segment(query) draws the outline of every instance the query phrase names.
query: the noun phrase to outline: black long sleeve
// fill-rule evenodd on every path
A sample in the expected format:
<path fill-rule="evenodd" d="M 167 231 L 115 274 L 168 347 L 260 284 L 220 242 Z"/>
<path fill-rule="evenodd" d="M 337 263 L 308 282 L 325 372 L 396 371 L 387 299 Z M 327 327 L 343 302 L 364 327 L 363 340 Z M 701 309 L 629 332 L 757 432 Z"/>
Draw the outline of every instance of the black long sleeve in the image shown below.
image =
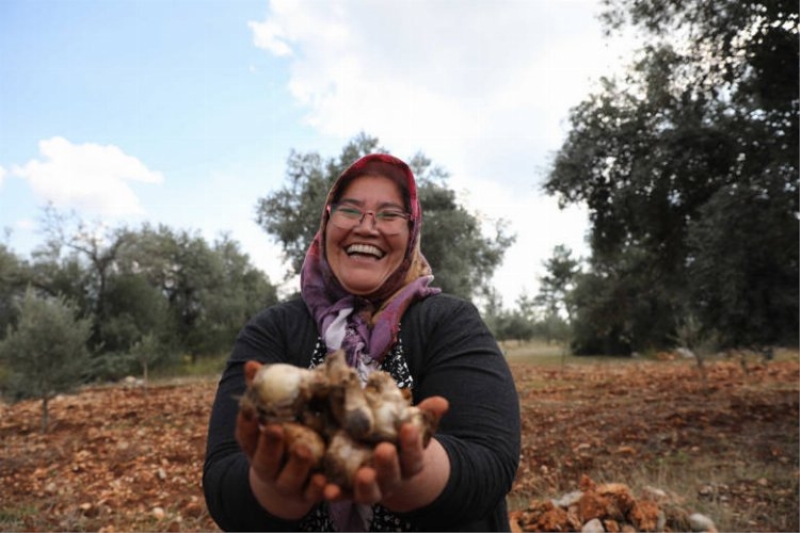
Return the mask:
<path fill-rule="evenodd" d="M 450 408 L 441 423 L 437 437 L 450 457 L 451 475 L 442 493 L 432 504 L 409 515 L 416 524 L 431 530 L 504 530 L 509 528 L 504 498 L 511 489 L 518 465 L 520 450 L 520 421 L 518 396 L 511 372 L 496 342 L 473 305 L 450 296 L 442 295 L 422 302 L 417 308 L 409 311 L 403 324 L 405 352 L 413 375 L 418 364 L 418 381 L 415 390 L 415 402 L 434 394 L 448 398 Z"/>
<path fill-rule="evenodd" d="M 295 300 L 266 309 L 250 320 L 237 337 L 233 350 L 219 383 L 210 418 L 203 476 L 203 488 L 209 513 L 222 529 L 228 531 L 289 531 L 294 529 L 295 523 L 282 520 L 272 515 L 262 508 L 251 491 L 249 483 L 249 463 L 235 439 L 236 419 L 239 407 L 238 401 L 245 389 L 243 365 L 247 360 L 256 360 L 263 363 L 286 362 L 307 368 L 316 338 L 316 327 L 311 320 L 302 301 Z"/>
<path fill-rule="evenodd" d="M 401 326 L 403 351 L 414 380 L 414 402 L 436 395 L 446 397 L 451 407 L 443 418 L 436 436 L 447 452 L 451 463 L 451 475 L 440 497 L 426 507 L 404 515 L 420 530 L 508 530 L 505 496 L 511 488 L 519 460 L 520 438 L 519 404 L 516 389 L 509 368 L 496 343 L 473 305 L 454 297 L 440 294 L 413 304 L 404 315 Z M 249 487 L 247 461 L 234 438 L 238 399 L 244 390 L 243 363 L 250 359 L 266 362 L 286 362 L 307 368 L 317 340 L 317 329 L 302 301 L 296 300 L 269 308 L 252 319 L 239 335 L 220 382 L 210 421 L 204 476 L 204 489 L 209 511 L 220 527 L 226 530 L 291 530 L 298 524 L 274 518 L 258 505 Z"/>

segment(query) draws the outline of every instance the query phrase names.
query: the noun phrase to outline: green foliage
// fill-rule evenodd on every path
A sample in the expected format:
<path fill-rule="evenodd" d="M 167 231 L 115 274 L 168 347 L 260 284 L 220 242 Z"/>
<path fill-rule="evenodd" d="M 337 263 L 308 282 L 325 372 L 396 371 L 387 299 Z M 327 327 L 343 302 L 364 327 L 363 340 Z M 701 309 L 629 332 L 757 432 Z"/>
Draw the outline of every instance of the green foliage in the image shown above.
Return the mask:
<path fill-rule="evenodd" d="M 139 230 L 106 227 L 99 223 L 90 226 L 75 215 L 67 216 L 48 206 L 43 217 L 45 244 L 35 250 L 28 264 L 0 245 L 0 326 L 3 330 L 17 319 L 17 302 L 22 299 L 26 284 L 32 285 L 40 294 L 69 301 L 77 317 L 91 323 L 91 335 L 88 345 L 91 356 L 83 371 L 87 380 L 111 380 L 169 363 L 182 353 L 189 353 L 193 358 L 228 352 L 243 324 L 261 308 L 277 301 L 277 292 L 264 273 L 253 267 L 247 254 L 242 253 L 238 243 L 225 235 L 210 244 L 194 232 L 173 230 L 165 226 L 154 228 L 146 224 Z M 152 347 L 152 353 L 144 354 L 145 346 Z"/>
<path fill-rule="evenodd" d="M 574 286 L 575 279 L 580 270 L 580 265 L 578 260 L 572 258 L 572 251 L 564 245 L 557 245 L 553 250 L 553 255 L 543 263 L 547 273 L 540 277 L 540 289 L 534 301 L 535 305 L 544 309 L 547 314 L 557 316 L 562 311 L 569 317 L 572 313 L 570 306 L 570 301 L 567 297 Z"/>
<path fill-rule="evenodd" d="M 167 359 L 171 353 L 168 347 L 161 342 L 156 335 L 152 333 L 148 333 L 143 336 L 131 346 L 131 357 L 140 365 L 145 385 L 147 385 L 149 373 L 155 363 L 161 362 Z"/>
<path fill-rule="evenodd" d="M 149 283 L 143 273 L 120 272 L 111 279 L 108 287 L 106 315 L 100 325 L 105 351 L 126 351 L 146 334 L 155 333 L 162 337 L 167 335 L 172 325 L 168 302 L 158 288 Z"/>
<path fill-rule="evenodd" d="M 494 336 L 498 341 L 504 341 L 515 340 L 521 342 L 530 340 L 534 335 L 536 331 L 535 317 L 527 313 L 523 308 L 512 310 L 507 310 L 502 307 L 499 295 L 495 289 L 490 289 L 483 295 L 486 301 L 482 314 L 483 319 Z"/>
<path fill-rule="evenodd" d="M 76 255 L 71 255 L 64 257 L 40 249 L 33 252 L 29 272 L 30 284 L 39 290 L 51 296 L 62 296 L 75 304 L 81 317 L 92 316 L 94 307 L 91 295 L 93 291 L 89 283 L 89 276 L 84 265 Z M 21 295 L 24 290 L 17 293 Z"/>
<path fill-rule="evenodd" d="M 798 226 L 790 206 L 778 207 L 773 203 L 789 200 L 781 194 L 767 193 L 758 188 L 731 186 L 719 190 L 703 208 L 704 216 L 691 226 L 688 240 L 693 251 L 688 268 L 693 309 L 698 315 L 707 334 L 718 331 L 726 332 L 719 348 L 747 347 L 760 350 L 772 344 L 797 345 L 797 311 L 800 294 L 798 290 L 798 242 L 796 234 L 786 229 Z"/>
<path fill-rule="evenodd" d="M 441 183 L 432 181 L 424 170 L 419 175 L 418 192 L 423 213 L 423 236 L 421 242 L 421 250 L 430 263 L 435 276 L 434 284 L 445 292 L 471 298 L 485 291 L 496 268 L 501 264 L 505 251 L 514 241 L 515 237 L 507 235 L 502 221 L 496 226 L 493 238 L 484 236 L 480 220 L 457 203 L 454 192 Z"/>
<path fill-rule="evenodd" d="M 18 310 L 16 300 L 30 281 L 24 263 L 4 245 L 0 243 L 0 339 L 4 338 L 8 326 L 16 321 Z"/>
<path fill-rule="evenodd" d="M 277 301 L 276 289 L 261 271 L 252 266 L 248 256 L 241 252 L 238 243 L 224 235 L 210 246 L 201 236 L 184 231 L 176 232 L 163 226 L 156 229 L 146 226 L 131 236 L 132 246 L 121 256 L 119 264 L 121 271 L 139 284 L 146 284 L 150 289 L 140 291 L 139 306 L 127 309 L 135 325 L 135 335 L 128 339 L 128 347 L 140 341 L 144 335 L 151 334 L 158 338 L 160 344 L 172 347 L 171 353 L 187 352 L 194 357 L 227 351 L 233 343 L 235 336 L 247 320 L 261 308 Z"/>
<path fill-rule="evenodd" d="M 502 261 L 505 249 L 514 241 L 514 237 L 507 235 L 502 221 L 496 226 L 492 237 L 484 237 L 479 219 L 457 203 L 454 192 L 446 186 L 448 175 L 422 154 L 417 154 L 408 161 L 417 179 L 418 194 L 424 217 L 421 249 L 431 265 L 435 276 L 435 284 L 447 292 L 470 298 L 479 294 L 485 288 L 494 271 Z M 320 224 L 320 215 L 328 190 L 339 175 L 358 158 L 371 153 L 387 151 L 380 147 L 377 139 L 361 134 L 347 144 L 338 158 L 325 161 L 316 153 L 300 154 L 294 152 L 290 155 L 286 174 L 288 184 L 281 189 L 258 200 L 256 210 L 258 224 L 280 244 L 290 265 L 289 277 L 299 273 L 306 252 Z"/>
<path fill-rule="evenodd" d="M 152 286 L 142 274 L 121 272 L 110 279 L 107 298 L 106 317 L 100 324 L 101 337 L 103 341 L 102 350 L 95 354 L 93 361 L 93 376 L 99 379 L 117 379 L 123 376 L 139 373 L 145 365 L 150 368 L 168 362 L 176 351 L 174 335 L 174 324 L 167 301 L 156 287 Z M 155 348 L 149 353 L 143 353 L 137 349 L 143 345 Z"/>
<path fill-rule="evenodd" d="M 32 289 L 28 289 L 19 305 L 19 318 L 15 327 L 11 328 L 6 337 L 0 344 L 0 360 L 8 367 L 9 375 L 4 385 L 4 392 L 13 399 L 40 398 L 43 402 L 43 430 L 48 428 L 48 401 L 57 394 L 70 391 L 80 383 L 89 363 L 86 344 L 91 334 L 91 321 L 77 318 L 75 308 L 64 299 L 38 296 Z"/>
<path fill-rule="evenodd" d="M 100 328 L 102 320 L 107 316 L 106 309 L 109 279 L 113 275 L 118 256 L 125 247 L 130 245 L 130 232 L 124 227 L 111 228 L 99 220 L 89 225 L 74 212 L 66 214 L 58 210 L 50 203 L 43 209 L 42 230 L 46 237 L 45 246 L 36 252 L 45 261 L 41 261 L 46 278 L 37 285 L 53 295 L 63 294 L 79 304 L 81 316 L 94 316 L 92 344 L 98 346 L 104 344 Z M 60 267 L 59 260 L 64 261 L 69 268 Z"/>
<path fill-rule="evenodd" d="M 387 151 L 379 147 L 377 139 L 361 134 L 348 143 L 343 149 L 339 158 L 326 161 L 317 153 L 302 154 L 292 151 L 287 162 L 286 179 L 288 184 L 281 189 L 257 200 L 256 207 L 256 222 L 282 246 L 284 254 L 290 265 L 286 277 L 289 278 L 300 272 L 305 255 L 320 225 L 320 213 L 328 192 L 334 181 L 348 166 L 361 157 L 370 153 Z"/>
<path fill-rule="evenodd" d="M 550 343 L 556 342 L 565 346 L 569 345 L 570 340 L 572 336 L 572 328 L 570 323 L 563 317 L 555 313 L 547 312 L 540 321 L 535 324 L 534 335 L 545 340 L 545 342 Z"/>
<path fill-rule="evenodd" d="M 536 332 L 536 324 L 522 313 L 518 311 L 512 311 L 505 316 L 501 324 L 499 339 L 506 340 L 515 340 L 523 342 L 531 340 L 534 336 Z"/>
<path fill-rule="evenodd" d="M 537 335 L 544 338 L 548 342 L 557 341 L 565 345 L 569 343 L 572 334 L 570 321 L 574 311 L 573 300 L 570 295 L 575 285 L 575 281 L 580 272 L 580 262 L 572 257 L 572 251 L 564 245 L 557 245 L 553 250 L 552 256 L 542 263 L 547 273 L 539 278 L 540 286 L 539 292 L 529 304 L 542 311 L 542 318 L 536 325 L 535 331 Z"/>
<path fill-rule="evenodd" d="M 605 345 L 609 350 L 643 349 L 668 345 L 684 315 L 693 313 L 727 345 L 777 343 L 791 339 L 786 325 L 798 322 L 798 46 L 798 5 L 786 2 L 667 0 L 607 0 L 609 31 L 629 24 L 644 30 L 651 39 L 624 80 L 605 80 L 604 88 L 571 111 L 572 129 L 555 160 L 544 189 L 564 203 L 584 203 L 590 210 L 591 273 L 581 278 L 573 299 L 576 306 L 576 338 L 590 353 Z"/>

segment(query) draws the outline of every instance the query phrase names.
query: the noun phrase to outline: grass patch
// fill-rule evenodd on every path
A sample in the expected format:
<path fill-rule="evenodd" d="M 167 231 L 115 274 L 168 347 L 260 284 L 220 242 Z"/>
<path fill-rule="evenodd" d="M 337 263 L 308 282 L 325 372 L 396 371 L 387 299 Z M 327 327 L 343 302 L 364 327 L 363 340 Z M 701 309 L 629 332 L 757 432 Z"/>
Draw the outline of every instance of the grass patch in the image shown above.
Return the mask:
<path fill-rule="evenodd" d="M 198 357 L 193 364 L 191 358 L 186 356 L 178 363 L 155 369 L 150 376 L 155 380 L 168 380 L 176 378 L 209 377 L 221 375 L 224 369 L 229 354 L 223 354 L 215 356 Z"/>
<path fill-rule="evenodd" d="M 525 342 L 513 341 L 506 341 L 499 343 L 502 351 L 509 361 L 513 363 L 529 364 L 544 367 L 552 367 L 573 365 L 614 364 L 638 361 L 637 358 L 614 356 L 576 356 L 569 353 L 569 347 L 558 343 L 549 343 L 539 340 Z"/>
<path fill-rule="evenodd" d="M 662 457 L 616 471 L 608 469 L 595 473 L 595 479 L 604 482 L 622 482 L 628 484 L 636 494 L 641 494 L 646 487 L 656 487 L 667 493 L 670 501 L 686 509 L 713 517 L 719 531 L 788 531 L 796 525 L 798 480 L 796 468 L 788 468 L 778 465 L 755 462 L 744 452 L 723 459 L 700 451 L 687 451 L 681 450 L 671 456 Z M 765 493 L 772 495 L 765 498 Z"/>
<path fill-rule="evenodd" d="M 31 505 L 25 505 L 27 506 L 9 507 L 0 508 L 0 531 L 22 531 L 26 530 L 26 518 L 36 515 L 37 511 L 36 507 Z"/>

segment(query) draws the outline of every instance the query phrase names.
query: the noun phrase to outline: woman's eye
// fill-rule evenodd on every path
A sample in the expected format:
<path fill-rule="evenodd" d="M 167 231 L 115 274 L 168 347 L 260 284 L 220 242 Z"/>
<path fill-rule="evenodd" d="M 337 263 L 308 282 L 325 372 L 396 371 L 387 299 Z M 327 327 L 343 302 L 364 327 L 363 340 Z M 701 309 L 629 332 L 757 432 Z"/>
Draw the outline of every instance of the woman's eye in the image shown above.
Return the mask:
<path fill-rule="evenodd" d="M 352 208 L 339 208 L 338 211 L 342 214 L 348 217 L 361 217 L 361 213 L 359 210 Z"/>

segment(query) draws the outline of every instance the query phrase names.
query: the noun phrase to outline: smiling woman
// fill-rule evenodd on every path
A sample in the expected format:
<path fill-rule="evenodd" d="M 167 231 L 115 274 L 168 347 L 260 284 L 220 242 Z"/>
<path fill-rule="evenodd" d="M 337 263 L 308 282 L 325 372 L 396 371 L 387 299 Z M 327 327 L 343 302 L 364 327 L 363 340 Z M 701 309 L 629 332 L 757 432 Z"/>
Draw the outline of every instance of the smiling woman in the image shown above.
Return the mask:
<path fill-rule="evenodd" d="M 320 227 L 306 255 L 301 274 L 301 298 L 270 307 L 252 319 L 239 335 L 219 386 L 210 421 L 203 487 L 210 512 L 222 529 L 255 530 L 361 531 L 366 530 L 509 530 L 505 498 L 513 483 L 519 459 L 520 433 L 519 404 L 510 369 L 474 305 L 431 288 L 432 270 L 420 250 L 422 216 L 413 174 L 407 164 L 389 155 L 373 154 L 356 161 L 336 180 L 322 209 Z M 429 442 L 412 423 L 399 423 L 397 441 L 376 442 L 369 463 L 355 471 L 351 490 L 331 482 L 314 464 L 308 448 L 291 444 L 280 423 L 261 424 L 234 400 L 245 392 L 245 365 L 250 361 L 290 364 L 307 370 L 330 361 L 329 355 L 339 350 L 362 388 L 383 374 L 397 383 L 422 413 L 441 424 Z M 334 450 L 333 439 L 324 445 Z"/>
<path fill-rule="evenodd" d="M 399 267 L 407 253 L 409 232 L 399 186 L 389 178 L 377 175 L 363 175 L 351 180 L 331 211 L 330 222 L 326 234 L 324 251 L 333 273 L 344 289 L 354 294 L 366 296 L 379 290 L 392 273 Z M 363 212 L 356 206 L 370 207 L 375 210 Z M 366 216 L 371 215 L 371 222 Z"/>

